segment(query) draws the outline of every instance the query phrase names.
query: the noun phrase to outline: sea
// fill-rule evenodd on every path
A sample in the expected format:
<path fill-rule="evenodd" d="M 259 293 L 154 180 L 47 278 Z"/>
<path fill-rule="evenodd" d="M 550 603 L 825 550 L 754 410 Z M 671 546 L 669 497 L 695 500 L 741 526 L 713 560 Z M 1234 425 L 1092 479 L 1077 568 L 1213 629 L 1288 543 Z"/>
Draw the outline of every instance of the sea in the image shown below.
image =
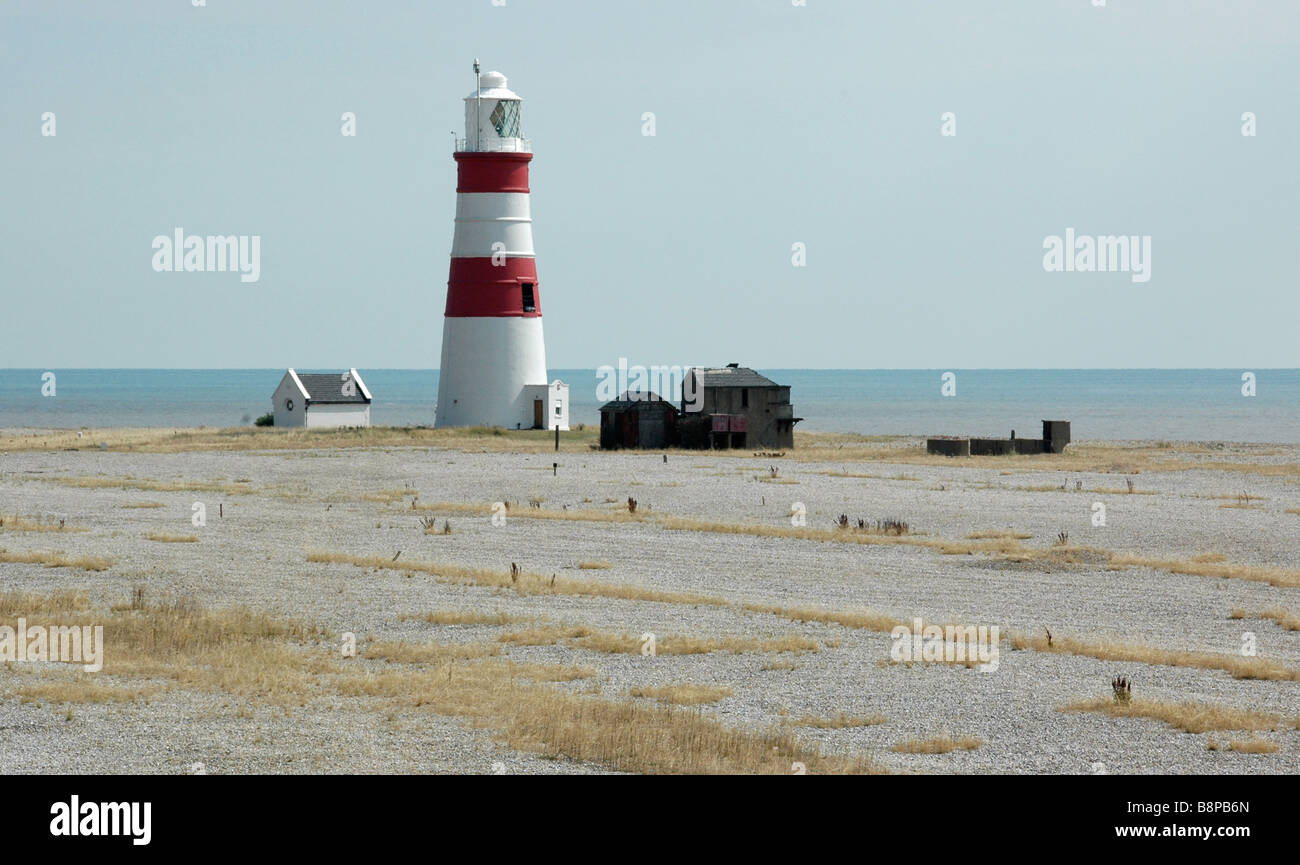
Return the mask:
<path fill-rule="evenodd" d="M 948 435 L 1040 437 L 1042 419 L 1070 420 L 1073 440 L 1160 440 L 1300 443 L 1300 369 L 869 370 L 763 369 L 762 374 L 791 388 L 795 415 L 803 419 L 795 429 L 873 435 Z M 0 429 L 138 427 L 226 427 L 246 425 L 271 409 L 271 395 L 284 373 L 283 369 L 194 370 L 187 369 L 0 369 Z M 438 370 L 362 369 L 360 373 L 373 396 L 371 419 L 373 425 L 433 425 L 438 379 Z M 549 375 L 570 384 L 571 426 L 599 424 L 598 375 L 595 369 L 552 370 Z"/>

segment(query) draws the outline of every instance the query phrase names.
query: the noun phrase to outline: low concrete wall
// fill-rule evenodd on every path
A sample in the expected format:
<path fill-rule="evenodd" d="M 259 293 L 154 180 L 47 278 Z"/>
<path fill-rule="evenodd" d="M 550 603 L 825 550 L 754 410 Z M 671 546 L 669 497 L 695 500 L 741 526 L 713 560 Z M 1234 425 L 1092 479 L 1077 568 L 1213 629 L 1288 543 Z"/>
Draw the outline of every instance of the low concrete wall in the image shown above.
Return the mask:
<path fill-rule="evenodd" d="M 927 442 L 927 453 L 951 456 L 970 456 L 971 452 L 970 439 L 935 438 L 929 438 Z"/>
<path fill-rule="evenodd" d="M 970 443 L 970 455 L 1008 455 L 1013 453 L 1015 449 L 1015 440 L 1006 439 L 971 438 Z"/>
<path fill-rule="evenodd" d="M 1017 454 L 1039 454 L 1048 452 L 1048 443 L 1041 439 L 1019 439 L 1013 439 L 1014 449 Z"/>
<path fill-rule="evenodd" d="M 1069 441 L 1069 421 L 1044 421 L 1044 439 L 1008 438 L 960 438 L 944 437 L 927 439 L 927 453 L 954 456 L 1062 453 Z"/>

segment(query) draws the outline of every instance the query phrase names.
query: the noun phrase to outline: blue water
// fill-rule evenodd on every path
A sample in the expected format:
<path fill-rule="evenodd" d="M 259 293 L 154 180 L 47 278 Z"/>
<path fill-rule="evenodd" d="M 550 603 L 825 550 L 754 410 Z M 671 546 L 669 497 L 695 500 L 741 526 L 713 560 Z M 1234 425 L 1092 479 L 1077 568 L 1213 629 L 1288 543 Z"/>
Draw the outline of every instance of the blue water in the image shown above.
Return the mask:
<path fill-rule="evenodd" d="M 776 370 L 761 370 L 779 383 L 791 385 L 796 415 L 805 418 L 798 429 L 876 434 L 980 435 L 1038 437 L 1043 418 L 1071 420 L 1073 439 L 1144 439 L 1300 442 L 1300 369 L 1256 370 L 1256 397 L 1242 396 L 1242 370 L 956 370 L 956 396 L 940 396 L 942 370 Z M 0 370 L 0 428 L 63 428 L 133 426 L 218 427 L 244 425 L 271 409 L 270 397 L 284 370 L 101 370 L 55 369 L 55 395 L 42 396 L 42 370 Z M 373 394 L 372 423 L 379 425 L 431 425 L 439 375 L 436 370 L 362 370 L 363 378 Z M 571 384 L 571 425 L 599 423 L 595 370 L 552 370 L 550 374 Z"/>

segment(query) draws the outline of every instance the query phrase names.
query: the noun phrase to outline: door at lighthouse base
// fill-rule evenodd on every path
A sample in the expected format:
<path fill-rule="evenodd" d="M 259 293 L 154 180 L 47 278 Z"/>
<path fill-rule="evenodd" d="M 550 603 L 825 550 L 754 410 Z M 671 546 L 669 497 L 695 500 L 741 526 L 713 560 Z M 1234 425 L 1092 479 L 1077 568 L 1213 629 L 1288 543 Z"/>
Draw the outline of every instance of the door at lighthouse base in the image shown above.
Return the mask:
<path fill-rule="evenodd" d="M 545 427 L 544 418 L 544 401 L 536 398 L 533 402 L 534 418 L 533 428 L 537 429 L 541 429 Z"/>

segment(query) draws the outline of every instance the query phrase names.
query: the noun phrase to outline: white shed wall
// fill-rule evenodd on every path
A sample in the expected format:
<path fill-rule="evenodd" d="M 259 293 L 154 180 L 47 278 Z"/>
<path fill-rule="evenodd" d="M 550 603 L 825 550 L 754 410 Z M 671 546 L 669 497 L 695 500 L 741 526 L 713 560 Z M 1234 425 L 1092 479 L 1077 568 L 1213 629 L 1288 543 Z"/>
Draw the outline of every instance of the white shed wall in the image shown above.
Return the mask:
<path fill-rule="evenodd" d="M 306 427 L 311 428 L 354 427 L 368 427 L 370 423 L 370 406 L 365 404 L 313 404 L 308 409 L 306 415 Z"/>
<path fill-rule="evenodd" d="M 286 372 L 272 396 L 274 421 L 274 427 L 301 427 L 305 425 L 305 401 L 290 375 Z M 286 400 L 293 400 L 293 409 L 289 410 L 286 406 Z"/>

